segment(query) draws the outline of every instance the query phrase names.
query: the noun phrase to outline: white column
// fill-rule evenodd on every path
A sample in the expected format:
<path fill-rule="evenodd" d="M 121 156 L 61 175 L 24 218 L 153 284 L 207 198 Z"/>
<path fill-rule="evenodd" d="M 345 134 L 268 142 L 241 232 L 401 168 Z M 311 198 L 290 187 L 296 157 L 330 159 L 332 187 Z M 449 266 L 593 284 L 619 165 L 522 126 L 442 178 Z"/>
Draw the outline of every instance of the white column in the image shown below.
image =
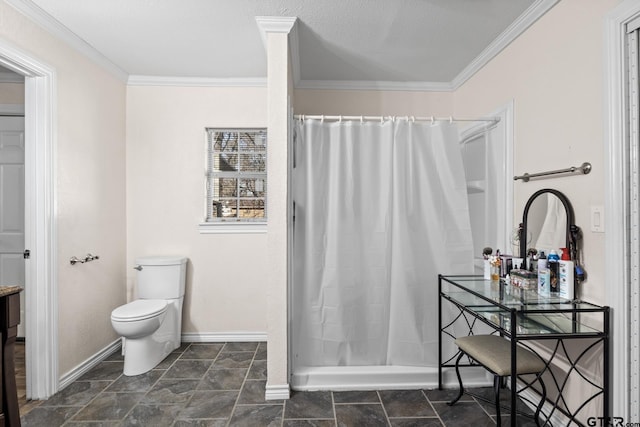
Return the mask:
<path fill-rule="evenodd" d="M 268 208 L 267 248 L 268 252 L 267 303 L 267 352 L 267 381 L 265 399 L 270 400 L 289 399 L 288 368 L 288 332 L 287 327 L 288 287 L 288 238 L 287 234 L 288 202 L 288 143 L 290 131 L 288 121 L 291 80 L 289 48 L 289 34 L 295 24 L 295 18 L 257 18 L 258 24 L 266 33 L 267 59 L 268 115 L 267 181 L 268 185 Z"/>

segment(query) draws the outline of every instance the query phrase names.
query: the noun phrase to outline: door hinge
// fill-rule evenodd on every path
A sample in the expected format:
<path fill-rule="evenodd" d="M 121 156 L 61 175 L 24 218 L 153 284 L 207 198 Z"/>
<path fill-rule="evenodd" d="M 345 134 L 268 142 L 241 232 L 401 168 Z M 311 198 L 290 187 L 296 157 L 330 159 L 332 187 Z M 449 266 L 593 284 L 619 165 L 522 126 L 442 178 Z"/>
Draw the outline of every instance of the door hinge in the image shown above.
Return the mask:
<path fill-rule="evenodd" d="M 27 250 L 24 250 L 23 254 L 23 258 L 25 259 L 29 259 L 30 257 L 30 250 L 26 249 Z"/>

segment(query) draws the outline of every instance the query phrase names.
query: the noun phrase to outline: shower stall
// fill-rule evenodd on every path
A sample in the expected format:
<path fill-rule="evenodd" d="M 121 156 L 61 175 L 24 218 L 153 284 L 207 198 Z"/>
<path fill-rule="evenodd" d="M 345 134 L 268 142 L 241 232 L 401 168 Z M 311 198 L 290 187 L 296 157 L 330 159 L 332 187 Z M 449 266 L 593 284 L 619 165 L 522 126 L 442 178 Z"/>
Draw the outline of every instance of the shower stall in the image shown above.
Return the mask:
<path fill-rule="evenodd" d="M 473 271 L 473 246 L 464 169 L 457 126 L 454 120 L 423 120 L 412 118 L 361 118 L 355 120 L 301 117 L 294 121 L 293 164 L 291 187 L 293 210 L 290 306 L 290 345 L 291 387 L 300 390 L 330 389 L 341 390 L 435 387 L 437 383 L 438 349 L 437 273 L 466 274 Z"/>

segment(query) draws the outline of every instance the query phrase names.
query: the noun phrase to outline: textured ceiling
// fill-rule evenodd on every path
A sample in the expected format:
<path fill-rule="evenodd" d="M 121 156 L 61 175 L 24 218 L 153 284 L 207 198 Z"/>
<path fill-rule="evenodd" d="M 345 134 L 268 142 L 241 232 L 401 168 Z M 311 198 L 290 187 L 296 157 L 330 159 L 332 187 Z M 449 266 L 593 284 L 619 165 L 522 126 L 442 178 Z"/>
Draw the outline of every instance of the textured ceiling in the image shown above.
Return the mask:
<path fill-rule="evenodd" d="M 221 78 L 260 78 L 266 76 L 266 56 L 255 16 L 298 16 L 299 68 L 301 80 L 326 81 L 450 82 L 536 1 L 532 0 L 31 0 L 38 6 L 128 74 L 138 76 Z"/>

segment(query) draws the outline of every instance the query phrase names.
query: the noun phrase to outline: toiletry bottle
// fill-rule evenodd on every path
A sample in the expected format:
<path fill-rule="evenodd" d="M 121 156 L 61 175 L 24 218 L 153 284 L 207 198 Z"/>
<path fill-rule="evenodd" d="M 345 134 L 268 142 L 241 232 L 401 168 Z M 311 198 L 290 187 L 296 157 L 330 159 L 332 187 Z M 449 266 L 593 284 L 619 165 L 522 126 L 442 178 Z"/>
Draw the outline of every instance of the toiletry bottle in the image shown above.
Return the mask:
<path fill-rule="evenodd" d="M 562 252 L 560 259 L 566 261 L 570 261 L 571 259 L 569 252 L 569 248 L 560 248 Z"/>
<path fill-rule="evenodd" d="M 500 280 L 501 259 L 497 256 L 494 256 L 490 257 L 490 280 L 492 281 L 496 281 Z"/>
<path fill-rule="evenodd" d="M 544 251 L 540 251 L 537 262 L 536 270 L 540 275 L 540 270 L 542 269 L 546 269 L 547 267 L 547 259 L 545 255 Z"/>
<path fill-rule="evenodd" d="M 545 267 L 538 270 L 538 294 L 541 296 L 550 296 L 549 290 L 549 286 L 550 274 L 549 269 Z"/>
<path fill-rule="evenodd" d="M 565 298 L 569 300 L 574 300 L 574 265 L 573 261 L 561 259 L 558 263 L 559 268 L 558 272 L 559 286 L 559 295 L 561 298 Z"/>
<path fill-rule="evenodd" d="M 492 252 L 492 248 L 486 246 L 483 250 L 483 270 L 484 276 L 482 277 L 486 280 L 490 280 L 491 278 L 491 272 L 490 259 Z"/>
<path fill-rule="evenodd" d="M 559 257 L 555 250 L 551 250 L 547 258 L 548 269 L 550 273 L 549 286 L 551 294 L 557 294 L 559 291 L 559 263 L 558 265 Z"/>

